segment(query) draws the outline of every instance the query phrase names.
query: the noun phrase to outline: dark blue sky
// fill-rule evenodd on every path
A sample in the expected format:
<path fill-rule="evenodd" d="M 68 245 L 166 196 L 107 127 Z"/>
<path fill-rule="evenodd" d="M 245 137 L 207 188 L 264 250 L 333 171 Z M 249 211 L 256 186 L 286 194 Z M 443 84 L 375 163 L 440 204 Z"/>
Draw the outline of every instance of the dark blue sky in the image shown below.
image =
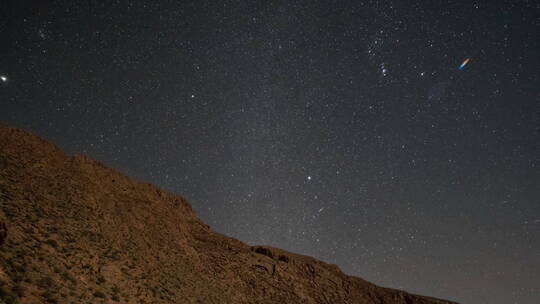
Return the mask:
<path fill-rule="evenodd" d="M 202 219 L 218 231 L 252 244 L 267 244 L 316 257 L 339 265 L 344 272 L 387 286 L 465 303 L 536 304 L 540 293 L 540 103 L 539 53 L 540 11 L 538 2 L 404 1 L 251 1 L 91 2 L 70 1 L 34 2 L 2 1 L 0 12 L 0 74 L 8 79 L 0 84 L 0 120 L 34 132 L 71 153 L 84 153 L 126 173 L 187 197 Z M 472 58 L 462 70 L 457 68 L 466 58 Z"/>

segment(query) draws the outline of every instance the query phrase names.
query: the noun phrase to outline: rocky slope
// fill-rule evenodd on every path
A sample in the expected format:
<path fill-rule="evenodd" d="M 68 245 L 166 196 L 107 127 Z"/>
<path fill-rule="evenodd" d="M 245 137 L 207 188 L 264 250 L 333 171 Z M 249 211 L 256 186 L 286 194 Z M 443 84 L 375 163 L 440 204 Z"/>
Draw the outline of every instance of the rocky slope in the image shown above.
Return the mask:
<path fill-rule="evenodd" d="M 192 208 L 182 197 L 162 190 L 152 185 L 131 179 L 85 156 L 67 155 L 51 144 L 27 132 L 0 123 L 0 252 L 0 299 L 7 303 L 292 303 L 439 304 L 452 302 L 414 295 L 401 291 L 379 287 L 359 278 L 345 275 L 337 267 L 312 258 L 265 246 L 251 246 L 213 231 L 199 220 Z"/>

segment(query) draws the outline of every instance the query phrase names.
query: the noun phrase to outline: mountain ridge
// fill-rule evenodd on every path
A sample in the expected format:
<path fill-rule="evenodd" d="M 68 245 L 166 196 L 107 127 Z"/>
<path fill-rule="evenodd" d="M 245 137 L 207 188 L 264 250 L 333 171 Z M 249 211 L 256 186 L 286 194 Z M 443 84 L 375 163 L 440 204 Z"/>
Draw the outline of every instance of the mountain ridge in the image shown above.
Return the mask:
<path fill-rule="evenodd" d="M 0 221 L 6 225 L 7 235 L 0 249 L 0 299 L 7 303 L 275 303 L 454 304 L 454 302 L 416 295 L 399 290 L 379 287 L 360 278 L 344 274 L 337 266 L 306 256 L 267 246 L 252 246 L 214 231 L 199 219 L 190 204 L 181 196 L 161 189 L 151 184 L 135 180 L 84 155 L 68 155 L 54 145 L 29 132 L 14 128 L 0 122 Z"/>

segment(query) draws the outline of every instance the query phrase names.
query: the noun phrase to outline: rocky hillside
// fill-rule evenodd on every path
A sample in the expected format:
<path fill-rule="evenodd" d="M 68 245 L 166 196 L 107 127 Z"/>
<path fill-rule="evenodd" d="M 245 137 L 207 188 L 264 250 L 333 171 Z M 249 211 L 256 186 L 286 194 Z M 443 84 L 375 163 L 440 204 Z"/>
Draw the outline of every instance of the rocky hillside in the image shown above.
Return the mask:
<path fill-rule="evenodd" d="M 67 155 L 53 145 L 29 133 L 0 123 L 0 298 L 6 303 L 276 303 L 373 303 L 420 304 L 452 302 L 414 295 L 398 290 L 382 288 L 356 277 L 347 276 L 337 267 L 312 258 L 265 246 L 251 246 L 213 231 L 198 218 L 192 208 L 182 197 L 162 190 L 150 184 L 136 181 L 85 156 Z"/>

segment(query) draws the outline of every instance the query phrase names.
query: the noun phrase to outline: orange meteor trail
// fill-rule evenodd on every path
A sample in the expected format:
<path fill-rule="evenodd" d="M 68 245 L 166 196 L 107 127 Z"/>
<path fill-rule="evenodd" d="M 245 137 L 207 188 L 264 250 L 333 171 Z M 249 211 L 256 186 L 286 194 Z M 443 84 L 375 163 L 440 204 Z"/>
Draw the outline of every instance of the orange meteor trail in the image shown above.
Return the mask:
<path fill-rule="evenodd" d="M 464 68 L 465 66 L 466 65 L 467 65 L 470 60 L 470 58 L 466 58 L 463 62 L 459 67 L 460 70 Z"/>

